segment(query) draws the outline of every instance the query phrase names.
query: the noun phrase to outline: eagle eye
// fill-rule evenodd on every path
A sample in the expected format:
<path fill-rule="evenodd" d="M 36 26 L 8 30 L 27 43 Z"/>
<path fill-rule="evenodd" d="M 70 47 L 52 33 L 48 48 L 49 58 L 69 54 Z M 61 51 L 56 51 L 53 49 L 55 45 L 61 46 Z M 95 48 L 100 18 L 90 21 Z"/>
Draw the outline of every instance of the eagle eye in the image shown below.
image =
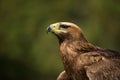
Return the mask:
<path fill-rule="evenodd" d="M 60 29 L 66 29 L 70 27 L 69 25 L 60 25 Z"/>

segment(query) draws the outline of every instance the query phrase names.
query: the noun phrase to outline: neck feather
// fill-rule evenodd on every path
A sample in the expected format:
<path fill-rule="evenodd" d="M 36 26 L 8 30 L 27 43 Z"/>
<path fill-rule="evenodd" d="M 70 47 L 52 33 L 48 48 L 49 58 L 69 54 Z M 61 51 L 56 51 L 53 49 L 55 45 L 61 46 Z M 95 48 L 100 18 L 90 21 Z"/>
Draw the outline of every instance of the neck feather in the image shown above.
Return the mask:
<path fill-rule="evenodd" d="M 80 54 L 91 51 L 98 50 L 96 49 L 98 48 L 93 45 L 87 42 L 87 40 L 67 40 L 67 39 L 63 41 L 59 41 L 60 47 L 60 53 L 64 66 L 65 70 L 68 71 L 66 70 L 71 68 L 71 67 L 74 63 L 75 57 Z"/>

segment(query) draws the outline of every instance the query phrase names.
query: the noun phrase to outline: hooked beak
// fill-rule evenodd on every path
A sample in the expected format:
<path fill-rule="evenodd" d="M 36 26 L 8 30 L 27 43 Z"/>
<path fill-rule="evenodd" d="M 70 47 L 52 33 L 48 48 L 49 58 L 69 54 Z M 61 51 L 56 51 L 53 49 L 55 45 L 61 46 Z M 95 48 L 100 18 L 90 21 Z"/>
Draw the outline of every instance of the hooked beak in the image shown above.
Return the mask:
<path fill-rule="evenodd" d="M 59 25 L 61 24 L 57 23 L 53 23 L 55 24 L 51 24 L 48 28 L 47 26 L 46 32 L 48 32 L 46 33 L 51 32 L 55 34 L 59 33 L 61 30 L 59 30 Z"/>
<path fill-rule="evenodd" d="M 51 25 L 47 27 L 46 32 L 49 33 L 47 32 L 51 32 L 55 33 L 55 31 L 56 31 L 58 27 L 58 23 L 53 23 L 55 24 L 51 24 Z"/>
<path fill-rule="evenodd" d="M 49 25 L 46 30 L 47 33 L 52 31 L 52 29 Z"/>
<path fill-rule="evenodd" d="M 47 26 L 46 32 L 49 33 L 47 32 L 52 32 L 53 30 L 51 26 L 49 26 L 48 28 Z"/>

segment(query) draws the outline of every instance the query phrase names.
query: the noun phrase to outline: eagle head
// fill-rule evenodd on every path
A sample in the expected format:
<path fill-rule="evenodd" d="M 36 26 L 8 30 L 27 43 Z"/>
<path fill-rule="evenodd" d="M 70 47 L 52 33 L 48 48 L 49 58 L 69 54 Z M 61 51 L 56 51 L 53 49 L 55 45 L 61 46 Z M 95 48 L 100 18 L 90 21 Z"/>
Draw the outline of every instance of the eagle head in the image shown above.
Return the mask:
<path fill-rule="evenodd" d="M 47 33 L 50 32 L 51 32 L 57 36 L 60 40 L 71 39 L 83 39 L 84 37 L 82 31 L 79 26 L 78 26 L 73 23 L 67 22 L 58 22 L 53 24 L 52 24 L 48 27 L 47 28 Z"/>

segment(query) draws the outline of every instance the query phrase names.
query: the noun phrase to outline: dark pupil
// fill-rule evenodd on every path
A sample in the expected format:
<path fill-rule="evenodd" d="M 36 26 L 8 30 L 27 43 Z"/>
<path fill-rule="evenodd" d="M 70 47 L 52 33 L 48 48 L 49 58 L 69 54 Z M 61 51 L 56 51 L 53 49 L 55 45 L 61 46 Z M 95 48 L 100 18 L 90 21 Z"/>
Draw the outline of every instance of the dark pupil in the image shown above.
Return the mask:
<path fill-rule="evenodd" d="M 61 28 L 65 28 L 65 29 L 69 27 L 68 25 L 60 25 Z"/>

